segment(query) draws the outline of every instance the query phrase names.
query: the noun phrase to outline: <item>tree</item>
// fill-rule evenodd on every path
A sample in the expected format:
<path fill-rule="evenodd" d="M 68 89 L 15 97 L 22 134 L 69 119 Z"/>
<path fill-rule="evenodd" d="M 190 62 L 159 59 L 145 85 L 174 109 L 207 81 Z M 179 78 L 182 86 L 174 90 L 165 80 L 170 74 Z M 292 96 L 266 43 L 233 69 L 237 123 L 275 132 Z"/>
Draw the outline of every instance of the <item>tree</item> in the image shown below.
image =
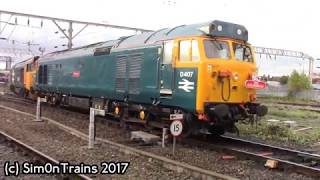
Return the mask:
<path fill-rule="evenodd" d="M 299 74 L 295 69 L 291 74 L 288 81 L 289 91 L 289 96 L 293 96 L 297 94 L 297 93 L 302 91 L 305 90 L 311 89 L 311 83 L 308 77 L 303 73 Z"/>
<path fill-rule="evenodd" d="M 286 85 L 288 82 L 288 78 L 290 77 L 286 76 L 281 76 L 280 79 L 280 84 L 282 85 Z"/>

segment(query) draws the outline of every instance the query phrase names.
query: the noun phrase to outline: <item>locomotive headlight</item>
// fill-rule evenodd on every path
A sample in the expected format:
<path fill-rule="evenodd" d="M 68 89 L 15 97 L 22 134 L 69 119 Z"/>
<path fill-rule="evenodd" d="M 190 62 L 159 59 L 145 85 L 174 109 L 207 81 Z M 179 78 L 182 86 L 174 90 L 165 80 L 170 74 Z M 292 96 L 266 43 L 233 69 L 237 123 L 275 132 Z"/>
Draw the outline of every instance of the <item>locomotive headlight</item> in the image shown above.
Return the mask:
<path fill-rule="evenodd" d="M 234 81 L 238 81 L 239 79 L 239 74 L 238 73 L 234 73 L 233 75 L 233 79 Z"/>
<path fill-rule="evenodd" d="M 237 29 L 237 34 L 239 35 L 243 34 L 242 33 L 241 29 Z"/>

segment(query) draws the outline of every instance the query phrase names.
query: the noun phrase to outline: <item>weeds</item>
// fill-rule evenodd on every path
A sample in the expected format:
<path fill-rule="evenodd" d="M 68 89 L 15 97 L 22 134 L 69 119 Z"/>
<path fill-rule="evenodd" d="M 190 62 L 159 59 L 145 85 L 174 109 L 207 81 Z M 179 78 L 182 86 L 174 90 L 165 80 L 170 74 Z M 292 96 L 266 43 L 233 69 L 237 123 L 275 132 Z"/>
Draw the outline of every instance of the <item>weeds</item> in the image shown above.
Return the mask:
<path fill-rule="evenodd" d="M 264 140 L 271 140 L 281 142 L 291 142 L 304 145 L 308 145 L 319 141 L 320 139 L 320 132 L 319 130 L 306 133 L 307 132 L 296 132 L 292 129 L 289 128 L 284 125 L 280 124 L 269 124 L 265 122 L 261 122 L 257 127 L 249 125 L 241 124 L 237 125 L 239 129 L 241 134 L 248 135 L 252 135 L 260 138 Z"/>
<path fill-rule="evenodd" d="M 312 104 L 317 104 L 320 103 L 314 100 L 306 99 L 302 99 L 289 96 L 280 97 L 272 96 L 263 96 L 258 98 L 258 101 L 265 102 L 272 102 L 276 103 L 278 102 L 295 103 Z"/>
<path fill-rule="evenodd" d="M 294 109 L 296 110 L 291 110 L 284 108 L 275 108 L 269 107 L 269 111 L 268 115 L 272 116 L 276 116 L 286 118 L 300 119 L 304 119 L 308 118 L 311 119 L 315 119 L 320 118 L 320 113 L 310 111 L 302 110 Z"/>

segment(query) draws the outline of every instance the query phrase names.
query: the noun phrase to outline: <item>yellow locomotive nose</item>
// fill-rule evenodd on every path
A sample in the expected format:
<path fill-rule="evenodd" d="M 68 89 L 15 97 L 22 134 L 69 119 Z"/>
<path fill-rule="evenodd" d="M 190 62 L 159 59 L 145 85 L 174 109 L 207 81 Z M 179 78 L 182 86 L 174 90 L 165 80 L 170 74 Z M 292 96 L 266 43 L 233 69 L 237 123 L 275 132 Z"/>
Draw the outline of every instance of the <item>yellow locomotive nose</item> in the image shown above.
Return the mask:
<path fill-rule="evenodd" d="M 242 104 L 254 102 L 256 98 L 256 88 L 250 88 L 246 87 L 246 82 L 250 82 L 257 70 L 254 57 L 250 45 L 243 41 L 235 40 L 233 39 L 221 38 L 211 39 L 202 39 L 203 51 L 203 55 L 201 60 L 201 64 L 199 64 L 199 71 L 197 103 L 197 108 L 198 112 L 203 112 L 204 103 L 215 103 Z"/>

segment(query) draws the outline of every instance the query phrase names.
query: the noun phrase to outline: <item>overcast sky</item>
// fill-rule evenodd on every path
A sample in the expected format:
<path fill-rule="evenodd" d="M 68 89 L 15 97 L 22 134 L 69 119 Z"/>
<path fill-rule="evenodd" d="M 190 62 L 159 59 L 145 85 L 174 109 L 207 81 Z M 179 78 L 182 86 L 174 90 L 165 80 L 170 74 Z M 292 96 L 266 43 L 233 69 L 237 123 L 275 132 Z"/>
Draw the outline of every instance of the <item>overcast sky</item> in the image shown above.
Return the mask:
<path fill-rule="evenodd" d="M 249 42 L 256 46 L 260 46 L 278 48 L 302 51 L 314 57 L 320 57 L 320 26 L 319 20 L 320 14 L 318 1 L 304 0 L 267 0 L 263 1 L 255 0 L 125 0 L 116 0 L 112 1 L 100 0 L 6 0 L 1 3 L 0 9 L 5 10 L 72 19 L 99 22 L 150 29 L 154 30 L 166 27 L 170 27 L 182 24 L 189 24 L 208 21 L 216 19 L 241 24 L 247 27 L 249 34 Z"/>

